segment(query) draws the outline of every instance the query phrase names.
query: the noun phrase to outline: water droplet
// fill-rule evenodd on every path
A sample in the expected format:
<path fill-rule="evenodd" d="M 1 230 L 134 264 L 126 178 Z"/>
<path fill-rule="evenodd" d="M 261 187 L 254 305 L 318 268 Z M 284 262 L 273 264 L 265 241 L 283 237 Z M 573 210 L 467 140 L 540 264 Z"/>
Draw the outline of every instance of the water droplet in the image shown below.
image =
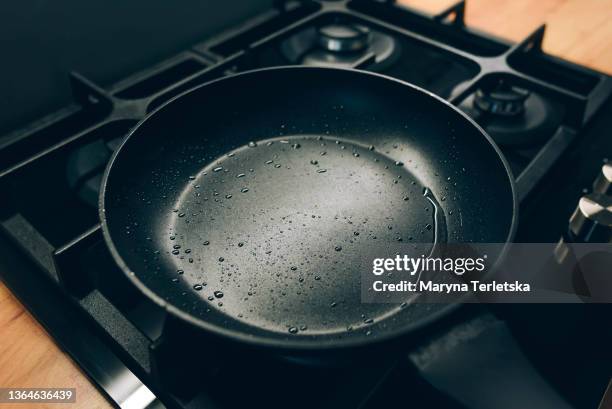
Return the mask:
<path fill-rule="evenodd" d="M 231 194 L 227 194 L 225 197 L 228 199 L 232 198 L 232 195 Z"/>
<path fill-rule="evenodd" d="M 298 332 L 298 328 L 296 327 L 290 327 L 288 330 L 289 333 L 293 334 L 297 334 Z"/>
<path fill-rule="evenodd" d="M 172 254 L 177 255 L 179 254 L 179 250 L 176 250 L 176 249 L 172 251 Z"/>
<path fill-rule="evenodd" d="M 324 173 L 328 170 L 324 169 L 319 169 L 318 168 L 317 173 Z"/>
<path fill-rule="evenodd" d="M 244 245 L 244 243 L 243 242 L 239 242 L 238 245 L 238 247 L 243 247 Z"/>
<path fill-rule="evenodd" d="M 293 271 L 296 271 L 297 269 L 297 267 L 296 266 L 292 266 L 290 269 Z"/>
<path fill-rule="evenodd" d="M 355 152 L 353 154 L 354 157 L 358 157 L 361 155 L 359 153 Z"/>
<path fill-rule="evenodd" d="M 217 291 L 219 290 L 215 291 L 213 292 L 215 293 L 213 293 L 216 298 L 222 298 L 224 295 L 225 294 L 221 291 Z"/>
<path fill-rule="evenodd" d="M 207 240 L 203 242 L 203 245 L 207 246 L 208 245 L 211 243 Z"/>
<path fill-rule="evenodd" d="M 408 201 L 409 200 L 409 196 L 404 196 L 403 199 L 404 201 Z"/>
<path fill-rule="evenodd" d="M 245 193 L 249 191 L 249 189 L 245 187 L 244 186 L 241 190 L 241 193 Z"/>
<path fill-rule="evenodd" d="M 316 160 L 310 160 L 310 163 L 313 165 L 317 165 L 318 163 L 318 161 Z"/>
<path fill-rule="evenodd" d="M 293 145 L 292 143 L 292 148 L 294 149 L 298 149 L 302 146 L 298 143 L 294 143 Z"/>
<path fill-rule="evenodd" d="M 249 147 L 256 147 L 257 145 L 257 143 L 253 141 L 250 141 L 248 144 Z"/>
<path fill-rule="evenodd" d="M 243 173 L 241 173 L 236 176 L 237 178 L 241 178 L 245 176 L 245 174 Z"/>
<path fill-rule="evenodd" d="M 367 148 L 371 151 L 374 151 L 375 149 L 376 148 L 372 145 L 371 145 Z"/>
<path fill-rule="evenodd" d="M 223 262 L 225 260 L 224 257 L 219 257 L 218 260 L 219 262 Z"/>
<path fill-rule="evenodd" d="M 221 166 L 215 168 L 214 167 L 213 172 L 218 172 L 223 170 L 223 167 Z"/>
<path fill-rule="evenodd" d="M 395 164 L 397 166 L 403 166 L 403 162 L 399 161 L 396 161 Z"/>
<path fill-rule="evenodd" d="M 185 215 L 185 213 L 179 213 L 178 216 L 180 218 L 184 217 Z"/>
<path fill-rule="evenodd" d="M 342 246 L 338 246 L 340 245 L 336 246 L 335 246 L 334 250 L 338 252 L 342 250 Z"/>
<path fill-rule="evenodd" d="M 203 288 L 204 287 L 200 284 L 195 284 L 193 287 L 193 289 L 197 291 L 201 291 Z"/>

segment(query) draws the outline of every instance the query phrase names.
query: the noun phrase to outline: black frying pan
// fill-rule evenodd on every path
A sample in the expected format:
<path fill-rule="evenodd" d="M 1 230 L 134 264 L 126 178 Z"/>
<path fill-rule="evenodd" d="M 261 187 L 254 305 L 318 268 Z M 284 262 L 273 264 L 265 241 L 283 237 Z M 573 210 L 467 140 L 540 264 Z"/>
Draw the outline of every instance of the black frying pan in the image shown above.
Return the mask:
<path fill-rule="evenodd" d="M 326 350 L 354 346 L 365 346 L 406 335 L 450 312 L 457 305 L 412 303 L 403 309 L 394 304 L 361 304 L 359 274 L 355 266 L 366 250 L 393 242 L 508 242 L 513 236 L 517 212 L 512 178 L 506 163 L 486 133 L 460 111 L 429 92 L 385 76 L 352 70 L 305 67 L 283 67 L 252 71 L 216 80 L 184 93 L 155 110 L 137 125 L 114 155 L 104 175 L 100 200 L 100 213 L 104 236 L 114 258 L 131 281 L 147 296 L 175 316 L 207 332 L 247 344 L 291 350 Z M 432 202 L 422 192 L 426 191 L 438 203 L 441 220 L 433 219 Z"/>

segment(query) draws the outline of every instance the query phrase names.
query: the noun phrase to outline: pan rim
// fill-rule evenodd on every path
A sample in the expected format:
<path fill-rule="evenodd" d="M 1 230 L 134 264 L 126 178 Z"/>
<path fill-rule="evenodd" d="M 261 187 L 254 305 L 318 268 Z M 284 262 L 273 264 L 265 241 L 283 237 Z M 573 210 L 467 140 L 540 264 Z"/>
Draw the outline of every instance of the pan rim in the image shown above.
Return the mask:
<path fill-rule="evenodd" d="M 469 122 L 485 139 L 494 150 L 506 173 L 512 198 L 512 216 L 503 249 L 491 269 L 496 270 L 507 254 L 509 246 L 516 233 L 519 207 L 514 177 L 506 159 L 491 137 L 484 129 L 465 113 L 444 99 L 429 91 L 408 82 L 379 73 L 349 68 L 287 65 L 255 69 L 229 75 L 211 80 L 184 91 L 164 102 L 143 117 L 127 134 L 113 153 L 105 168 L 101 181 L 98 208 L 101 229 L 105 243 L 113 259 L 122 272 L 135 287 L 146 297 L 151 300 L 166 313 L 200 329 L 229 340 L 235 341 L 256 347 L 272 348 L 281 351 L 312 351 L 337 350 L 371 346 L 398 339 L 409 334 L 418 332 L 456 311 L 470 295 L 462 296 L 458 301 L 445 306 L 418 321 L 400 327 L 396 330 L 378 336 L 368 337 L 317 339 L 289 335 L 283 339 L 253 334 L 217 325 L 191 315 L 165 300 L 145 284 L 129 267 L 123 259 L 113 241 L 107 221 L 105 201 L 108 181 L 116 161 L 126 144 L 144 123 L 176 100 L 210 85 L 235 78 L 256 74 L 262 72 L 294 70 L 299 71 L 334 71 L 376 77 L 408 87 L 414 91 L 428 95 L 442 103 Z"/>

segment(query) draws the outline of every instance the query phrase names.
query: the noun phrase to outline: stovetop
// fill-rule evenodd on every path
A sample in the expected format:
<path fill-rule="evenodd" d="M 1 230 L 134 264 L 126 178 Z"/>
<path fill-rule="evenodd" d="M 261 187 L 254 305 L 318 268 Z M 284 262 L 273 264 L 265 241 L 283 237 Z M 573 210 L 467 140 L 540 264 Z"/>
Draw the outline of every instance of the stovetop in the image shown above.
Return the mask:
<path fill-rule="evenodd" d="M 433 17 L 389 2 L 356 0 L 347 2 L 278 1 L 272 10 L 108 87 L 100 87 L 77 72 L 69 73 L 77 109 L 65 109 L 0 138 L 0 255 L 2 279 L 114 404 L 123 407 L 236 407 L 245 405 L 275 407 L 387 407 L 410 399 L 415 408 L 468 407 L 433 386 L 412 353 L 378 362 L 357 363 L 349 368 L 307 368 L 249 353 L 229 357 L 218 352 L 223 347 L 216 344 L 196 345 L 177 339 L 172 330 L 177 325 L 127 284 L 122 288 L 108 288 L 104 276 L 120 275 L 102 240 L 96 204 L 102 172 L 111 154 L 126 133 L 151 110 L 191 87 L 228 74 L 267 66 L 300 64 L 335 66 L 371 70 L 421 86 L 469 113 L 493 138 L 501 148 L 515 176 L 521 212 L 517 242 L 556 242 L 566 229 L 568 219 L 584 189 L 588 187 L 607 156 L 611 155 L 612 78 L 545 54 L 541 49 L 544 25 L 516 45 L 471 29 L 464 24 L 464 1 Z M 564 316 L 558 316 L 562 306 L 522 306 L 472 311 L 472 316 L 493 315 L 511 328 L 517 343 L 554 388 L 575 407 L 595 407 L 607 382 L 596 343 L 580 335 L 592 330 L 582 318 L 587 314 L 596 329 L 608 310 L 606 306 L 563 306 Z M 545 316 L 547 330 L 563 333 L 554 346 L 534 341 L 534 323 Z M 578 346 L 595 354 L 591 361 L 563 351 Z M 410 384 L 410 397 L 399 394 Z M 562 355 L 564 372 L 558 370 Z"/>

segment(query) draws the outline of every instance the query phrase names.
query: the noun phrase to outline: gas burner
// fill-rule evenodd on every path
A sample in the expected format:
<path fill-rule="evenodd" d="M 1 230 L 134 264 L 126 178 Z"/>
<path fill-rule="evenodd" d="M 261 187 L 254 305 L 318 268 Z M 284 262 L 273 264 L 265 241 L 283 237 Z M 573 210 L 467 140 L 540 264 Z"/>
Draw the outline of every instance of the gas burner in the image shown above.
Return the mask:
<path fill-rule="evenodd" d="M 393 37 L 380 32 L 371 30 L 367 27 L 360 24 L 336 22 L 315 27 L 311 27 L 301 31 L 284 41 L 281 45 L 281 50 L 284 57 L 292 63 L 317 66 L 352 67 L 369 55 L 373 55 L 374 63 L 367 69 L 382 70 L 396 60 L 399 54 L 399 46 Z"/>
<path fill-rule="evenodd" d="M 563 110 L 557 103 L 535 92 L 509 84 L 502 80 L 491 83 L 484 84 L 462 103 L 461 108 L 476 120 L 498 144 L 510 147 L 523 148 L 533 146 L 551 137 L 555 130 L 561 122 Z"/>
<path fill-rule="evenodd" d="M 69 155 L 66 167 L 66 174 L 69 186 L 83 202 L 94 208 L 98 207 L 98 200 L 99 190 L 102 179 L 102 172 L 113 152 L 118 146 L 123 138 L 115 138 L 108 141 L 100 139 L 96 140 L 77 149 Z"/>
<path fill-rule="evenodd" d="M 523 114 L 525 110 L 525 103 L 531 92 L 524 89 L 510 86 L 501 80 L 493 89 L 486 89 L 480 88 L 476 91 L 473 102 L 475 107 L 481 111 L 491 115 L 503 117 L 512 117 Z"/>
<path fill-rule="evenodd" d="M 366 48 L 370 41 L 370 30 L 365 26 L 354 24 L 347 25 L 339 24 L 331 24 L 322 26 L 317 29 L 319 46 L 325 50 L 331 52 L 339 52 L 337 53 L 360 51 Z"/>

